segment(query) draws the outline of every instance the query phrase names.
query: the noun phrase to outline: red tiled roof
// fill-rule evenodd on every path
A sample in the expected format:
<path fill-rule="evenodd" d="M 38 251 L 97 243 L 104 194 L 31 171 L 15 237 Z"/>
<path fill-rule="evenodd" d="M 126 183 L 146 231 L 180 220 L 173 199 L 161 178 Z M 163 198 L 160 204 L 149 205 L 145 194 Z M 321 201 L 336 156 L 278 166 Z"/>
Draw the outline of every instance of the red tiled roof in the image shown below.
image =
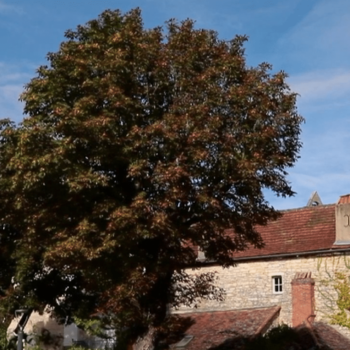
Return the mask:
<path fill-rule="evenodd" d="M 190 317 L 195 322 L 186 331 L 187 335 L 193 336 L 193 338 L 184 349 L 189 350 L 201 350 L 210 349 L 222 345 L 227 345 L 231 349 L 235 344 L 235 349 L 239 348 L 240 343 L 244 340 L 265 332 L 271 324 L 278 316 L 281 308 L 278 306 L 275 307 L 256 309 L 221 311 L 190 313 L 183 314 L 184 317 Z"/>
<path fill-rule="evenodd" d="M 321 322 L 310 323 L 306 323 L 295 328 L 296 333 L 298 337 L 297 343 L 303 346 L 302 349 L 309 349 L 313 348 L 320 349 L 343 350 L 350 350 L 350 340 L 346 337 L 340 333 L 331 326 L 325 323 Z"/>
<path fill-rule="evenodd" d="M 257 231 L 261 234 L 265 247 L 261 249 L 251 247 L 244 251 L 240 252 L 235 252 L 234 256 L 238 258 L 249 257 L 254 257 L 279 254 L 311 252 L 311 251 L 332 249 L 347 248 L 350 246 L 333 246 L 336 238 L 335 227 L 335 204 L 330 205 L 324 205 L 283 211 L 281 217 L 275 221 L 270 222 L 265 226 L 258 226 Z M 232 230 L 230 234 L 234 234 Z"/>
<path fill-rule="evenodd" d="M 348 195 L 344 195 L 340 196 L 339 200 L 338 200 L 337 204 L 349 204 L 350 202 L 350 194 L 346 194 Z"/>
<path fill-rule="evenodd" d="M 316 323 L 312 324 L 312 329 L 320 345 L 325 347 L 325 345 L 328 349 L 337 350 L 350 350 L 350 340 L 341 334 L 329 325 L 321 322 Z"/>

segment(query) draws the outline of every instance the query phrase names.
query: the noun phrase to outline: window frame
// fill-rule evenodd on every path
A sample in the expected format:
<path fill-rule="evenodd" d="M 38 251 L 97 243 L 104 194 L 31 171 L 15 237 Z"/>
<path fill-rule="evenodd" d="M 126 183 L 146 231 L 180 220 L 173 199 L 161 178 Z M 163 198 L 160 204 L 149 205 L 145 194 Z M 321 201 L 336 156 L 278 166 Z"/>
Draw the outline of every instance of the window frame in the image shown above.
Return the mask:
<path fill-rule="evenodd" d="M 283 274 L 273 274 L 272 276 L 271 274 L 272 289 L 272 293 L 275 294 L 279 295 L 284 293 L 283 280 Z M 276 292 L 276 286 L 278 290 Z M 279 278 L 279 282 L 278 280 Z"/>

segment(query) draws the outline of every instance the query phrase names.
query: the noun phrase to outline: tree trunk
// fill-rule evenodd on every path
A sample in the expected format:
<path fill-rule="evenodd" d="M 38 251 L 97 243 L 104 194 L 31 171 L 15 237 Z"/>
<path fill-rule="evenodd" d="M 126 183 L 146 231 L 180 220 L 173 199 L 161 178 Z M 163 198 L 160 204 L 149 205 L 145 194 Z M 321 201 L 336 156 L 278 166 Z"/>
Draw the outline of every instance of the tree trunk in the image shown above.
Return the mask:
<path fill-rule="evenodd" d="M 149 330 L 143 337 L 139 337 L 135 343 L 133 347 L 133 350 L 154 350 L 155 330 L 152 326 Z"/>

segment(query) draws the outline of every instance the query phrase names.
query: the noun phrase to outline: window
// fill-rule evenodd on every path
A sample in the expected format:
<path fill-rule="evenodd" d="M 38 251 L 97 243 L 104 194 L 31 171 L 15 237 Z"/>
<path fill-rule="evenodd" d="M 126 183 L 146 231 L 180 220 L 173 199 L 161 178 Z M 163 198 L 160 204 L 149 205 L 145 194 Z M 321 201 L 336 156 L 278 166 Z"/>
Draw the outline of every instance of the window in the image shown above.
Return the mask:
<path fill-rule="evenodd" d="M 275 294 L 279 294 L 283 293 L 282 276 L 280 275 L 276 276 L 272 276 L 272 283 L 273 293 Z"/>
<path fill-rule="evenodd" d="M 183 339 L 177 343 L 173 345 L 173 348 L 176 349 L 185 349 L 190 342 L 193 338 L 193 336 L 191 335 L 185 335 Z"/>
<path fill-rule="evenodd" d="M 199 246 L 198 249 L 198 255 L 197 259 L 200 260 L 205 260 L 205 255 L 204 250 L 203 252 Z"/>

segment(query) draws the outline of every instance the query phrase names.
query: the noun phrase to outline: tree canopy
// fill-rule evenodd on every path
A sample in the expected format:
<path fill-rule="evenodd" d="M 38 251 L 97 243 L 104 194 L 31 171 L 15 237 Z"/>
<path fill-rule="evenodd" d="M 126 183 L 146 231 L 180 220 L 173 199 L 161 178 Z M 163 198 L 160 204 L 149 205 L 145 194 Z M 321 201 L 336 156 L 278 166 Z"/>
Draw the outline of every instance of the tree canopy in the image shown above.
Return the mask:
<path fill-rule="evenodd" d="M 202 273 L 188 274 L 186 268 L 198 264 L 194 247 L 200 246 L 207 258 L 223 266 L 234 265 L 234 253 L 250 246 L 261 247 L 263 243 L 255 227 L 277 217 L 278 213 L 265 199 L 264 188 L 280 196 L 292 196 L 293 192 L 286 178 L 288 168 L 296 162 L 301 145 L 299 137 L 303 120 L 296 110 L 296 94 L 289 90 L 284 72 L 271 73 L 272 67 L 265 62 L 254 68 L 247 65 L 243 45 L 247 38 L 239 35 L 229 41 L 221 40 L 215 31 L 195 28 L 194 22 L 169 20 L 164 27 L 144 29 L 140 9 L 124 13 L 106 10 L 98 18 L 65 33 L 66 38 L 57 52 L 48 54 L 48 65 L 39 67 L 37 74 L 26 86 L 21 98 L 24 103 L 25 119 L 18 125 L 3 119 L 0 137 L 0 219 L 3 226 L 1 256 L 6 258 L 0 278 L 3 296 L 0 305 L 4 315 L 23 305 L 42 310 L 47 304 L 57 317 L 90 317 L 103 314 L 117 326 L 134 330 L 136 335 L 164 321 L 166 306 L 193 305 L 200 298 L 222 298 L 222 291 L 215 288 L 215 275 Z M 234 230 L 235 236 L 226 234 L 229 227 Z"/>

